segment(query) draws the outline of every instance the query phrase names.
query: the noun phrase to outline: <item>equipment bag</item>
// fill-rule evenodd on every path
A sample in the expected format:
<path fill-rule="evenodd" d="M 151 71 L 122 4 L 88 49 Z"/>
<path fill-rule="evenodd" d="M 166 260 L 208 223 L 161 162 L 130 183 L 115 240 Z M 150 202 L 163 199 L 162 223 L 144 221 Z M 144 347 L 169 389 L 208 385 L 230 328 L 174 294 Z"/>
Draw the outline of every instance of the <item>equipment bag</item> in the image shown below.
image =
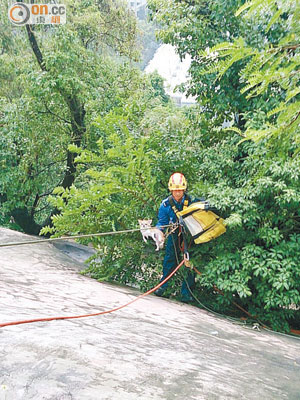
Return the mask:
<path fill-rule="evenodd" d="M 191 235 L 193 239 L 196 244 L 206 243 L 219 236 L 226 232 L 226 229 L 224 224 L 224 220 L 213 212 L 207 209 L 209 205 L 205 202 L 196 202 L 185 208 L 181 211 L 178 211 L 174 203 L 173 199 L 171 199 L 170 203 L 181 224 L 186 228 Z"/>

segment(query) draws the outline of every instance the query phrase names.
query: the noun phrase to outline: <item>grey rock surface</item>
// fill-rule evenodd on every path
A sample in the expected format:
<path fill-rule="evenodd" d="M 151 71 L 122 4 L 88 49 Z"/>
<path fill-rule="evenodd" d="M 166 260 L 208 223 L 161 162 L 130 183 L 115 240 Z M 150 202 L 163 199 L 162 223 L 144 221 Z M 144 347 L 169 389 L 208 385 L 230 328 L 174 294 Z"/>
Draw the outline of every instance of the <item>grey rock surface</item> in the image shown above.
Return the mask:
<path fill-rule="evenodd" d="M 33 323 L 0 328 L 0 400 L 159 400 L 204 400 L 231 399 L 300 400 L 300 341 L 293 337 L 281 336 L 271 332 L 250 330 L 191 306 L 150 295 L 115 313 L 94 317 L 71 320 Z M 135 289 L 101 283 L 79 274 L 84 249 L 80 247 L 80 260 L 76 262 L 76 249 L 72 259 L 48 242 L 34 245 L 0 248 L 0 292 L 1 298 L 0 323 L 35 318 L 94 313 L 124 304 L 139 294 Z M 0 228 L 0 243 L 31 239 L 27 235 Z"/>

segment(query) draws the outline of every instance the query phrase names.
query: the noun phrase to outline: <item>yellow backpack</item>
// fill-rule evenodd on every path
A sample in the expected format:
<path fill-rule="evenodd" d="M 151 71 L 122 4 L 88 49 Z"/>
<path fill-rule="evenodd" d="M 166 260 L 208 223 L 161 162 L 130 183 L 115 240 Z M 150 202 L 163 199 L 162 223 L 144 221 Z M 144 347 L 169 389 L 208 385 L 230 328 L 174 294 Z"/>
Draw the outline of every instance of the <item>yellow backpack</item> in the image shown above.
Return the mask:
<path fill-rule="evenodd" d="M 224 219 L 220 217 L 213 212 L 207 209 L 208 207 L 207 203 L 201 201 L 193 203 L 187 207 L 184 207 L 182 211 L 178 211 L 174 203 L 173 199 L 169 199 L 172 207 L 179 220 L 179 222 L 183 224 L 191 235 L 195 243 L 198 244 L 205 243 L 210 241 L 226 232 L 226 229 L 224 223 Z"/>

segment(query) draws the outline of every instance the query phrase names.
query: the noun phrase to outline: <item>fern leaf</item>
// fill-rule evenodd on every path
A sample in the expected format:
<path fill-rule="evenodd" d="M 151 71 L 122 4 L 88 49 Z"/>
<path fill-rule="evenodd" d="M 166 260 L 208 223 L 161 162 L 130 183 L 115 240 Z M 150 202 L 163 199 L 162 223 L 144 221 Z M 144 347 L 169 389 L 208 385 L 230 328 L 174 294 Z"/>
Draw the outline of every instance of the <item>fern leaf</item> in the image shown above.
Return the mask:
<path fill-rule="evenodd" d="M 244 136 L 243 132 L 238 128 L 233 126 L 231 127 L 225 128 L 224 131 L 233 131 L 237 133 L 241 136 Z"/>
<path fill-rule="evenodd" d="M 235 16 L 239 16 L 242 13 L 247 9 L 251 7 L 253 4 L 253 2 L 247 2 L 236 11 Z"/>
<path fill-rule="evenodd" d="M 293 98 L 300 93 L 300 87 L 299 87 L 297 88 L 296 88 L 287 92 L 286 99 L 286 103 L 292 99 Z"/>
<path fill-rule="evenodd" d="M 286 104 L 282 103 L 281 104 L 272 110 L 268 112 L 267 116 L 269 117 L 282 111 L 285 109 L 285 105 Z"/>
<path fill-rule="evenodd" d="M 268 32 L 273 24 L 278 20 L 281 15 L 283 11 L 280 8 L 273 16 L 269 22 L 266 29 L 266 32 Z"/>

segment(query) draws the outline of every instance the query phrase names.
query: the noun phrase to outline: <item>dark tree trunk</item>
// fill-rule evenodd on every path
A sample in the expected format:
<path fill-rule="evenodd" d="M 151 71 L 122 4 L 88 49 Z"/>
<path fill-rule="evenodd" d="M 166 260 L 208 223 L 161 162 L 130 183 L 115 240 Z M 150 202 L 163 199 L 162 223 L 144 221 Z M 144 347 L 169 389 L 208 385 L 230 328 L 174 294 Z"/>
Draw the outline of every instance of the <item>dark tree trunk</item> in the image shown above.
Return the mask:
<path fill-rule="evenodd" d="M 34 220 L 34 219 L 33 215 L 29 214 L 28 209 L 24 207 L 23 208 L 19 208 L 15 209 L 12 211 L 12 215 L 16 223 L 22 228 L 25 233 L 29 234 L 38 235 L 42 227 L 41 225 L 37 224 Z"/>
<path fill-rule="evenodd" d="M 85 113 L 84 104 L 81 103 L 76 95 L 65 92 L 61 88 L 60 93 L 63 98 L 64 99 L 69 110 L 72 130 L 70 143 L 80 146 L 83 137 L 86 130 L 85 125 Z M 43 225 L 37 224 L 34 219 L 35 209 L 38 205 L 36 201 L 30 213 L 26 207 L 18 208 L 13 211 L 12 215 L 15 221 L 26 233 L 33 234 L 38 234 L 42 226 L 51 224 L 51 216 L 60 212 L 57 210 L 53 210 L 51 214 L 47 219 Z M 77 155 L 78 154 L 67 151 L 67 162 L 64 176 L 61 182 L 57 182 L 57 185 L 61 185 L 65 188 L 69 188 L 74 183 L 76 172 L 76 165 L 74 161 Z M 42 71 L 47 71 L 47 67 L 34 33 L 32 25 L 26 25 L 27 34 L 30 45 L 38 63 Z"/>
<path fill-rule="evenodd" d="M 86 111 L 85 113 L 84 105 L 79 102 L 76 97 L 72 98 L 68 96 L 65 98 L 68 105 L 71 116 L 72 138 L 73 138 L 72 143 L 79 147 L 86 129 L 84 120 Z M 68 188 L 74 183 L 76 170 L 76 166 L 74 161 L 77 155 L 76 153 L 72 153 L 68 151 L 67 154 L 67 162 L 65 175 L 63 180 L 61 186 L 65 188 Z"/>

